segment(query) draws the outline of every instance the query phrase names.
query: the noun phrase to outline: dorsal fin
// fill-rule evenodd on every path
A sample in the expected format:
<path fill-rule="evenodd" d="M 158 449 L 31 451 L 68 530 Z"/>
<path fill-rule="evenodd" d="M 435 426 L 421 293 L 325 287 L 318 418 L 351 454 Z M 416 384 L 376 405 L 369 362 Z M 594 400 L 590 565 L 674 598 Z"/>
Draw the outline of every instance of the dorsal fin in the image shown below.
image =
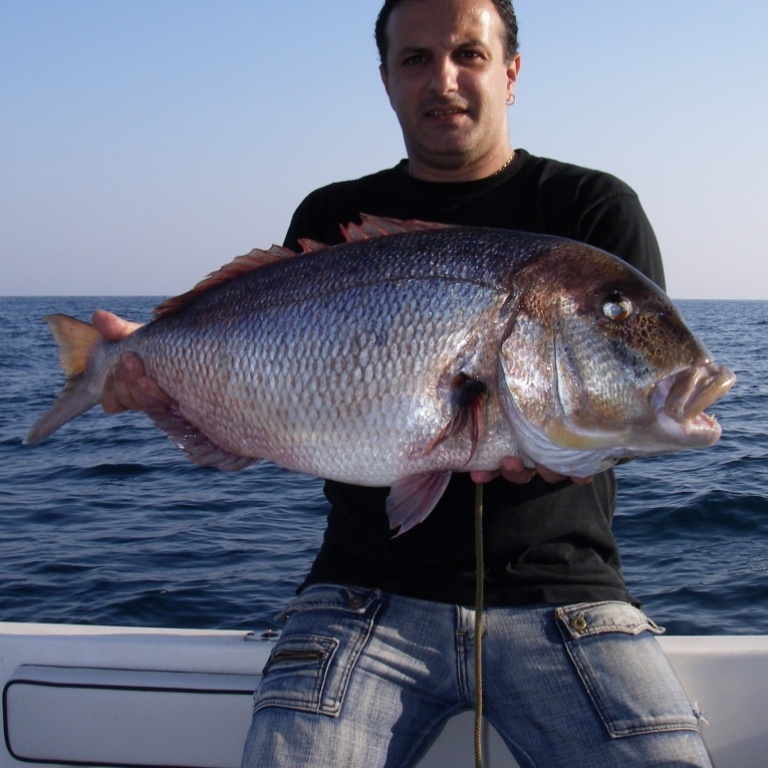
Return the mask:
<path fill-rule="evenodd" d="M 247 254 L 236 257 L 233 261 L 210 274 L 188 291 L 178 296 L 167 299 L 155 308 L 154 313 L 155 318 L 173 313 L 187 306 L 205 292 L 244 273 L 249 272 L 275 262 L 291 258 L 297 255 L 294 251 L 274 244 L 269 250 L 254 249 Z M 361 224 L 351 223 L 341 227 L 341 232 L 346 242 L 357 241 L 394 234 L 424 230 L 445 228 L 451 225 L 431 223 L 414 220 L 404 221 L 399 219 L 361 214 Z M 312 239 L 301 239 L 302 254 L 322 251 L 330 246 Z"/>
<path fill-rule="evenodd" d="M 274 244 L 269 250 L 254 249 L 247 254 L 236 257 L 232 262 L 211 273 L 197 284 L 190 290 L 178 296 L 167 299 L 154 309 L 154 316 L 158 317 L 172 313 L 188 305 L 201 295 L 215 286 L 228 281 L 240 275 L 254 270 L 275 262 L 294 257 L 296 253 L 289 249 Z"/>
<path fill-rule="evenodd" d="M 302 253 L 308 253 L 326 249 L 330 246 L 319 241 L 305 238 L 302 238 L 297 241 L 302 248 Z"/>
<path fill-rule="evenodd" d="M 361 214 L 361 224 L 350 223 L 340 228 L 346 242 L 358 241 L 383 236 L 408 232 L 447 228 L 452 225 L 427 222 L 416 220 L 402 220 L 394 218 L 374 216 L 366 214 Z"/>

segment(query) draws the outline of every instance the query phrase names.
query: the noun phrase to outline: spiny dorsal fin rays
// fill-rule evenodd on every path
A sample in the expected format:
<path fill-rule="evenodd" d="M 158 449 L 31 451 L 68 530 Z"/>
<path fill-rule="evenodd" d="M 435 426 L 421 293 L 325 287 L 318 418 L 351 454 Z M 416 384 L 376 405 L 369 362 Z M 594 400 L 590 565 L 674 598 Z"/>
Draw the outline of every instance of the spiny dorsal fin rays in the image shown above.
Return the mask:
<path fill-rule="evenodd" d="M 417 231 L 448 228 L 452 225 L 426 222 L 415 220 L 401 220 L 396 218 L 373 216 L 366 214 L 361 214 L 361 224 L 350 223 L 340 228 L 346 242 L 359 241 L 383 236 Z"/>
<path fill-rule="evenodd" d="M 273 263 L 296 256 L 295 252 L 281 246 L 274 245 L 268 250 L 254 249 L 247 254 L 236 257 L 232 262 L 211 273 L 197 284 L 190 290 L 178 296 L 167 299 L 154 309 L 154 316 L 158 317 L 172 313 L 190 304 L 201 295 L 205 293 L 217 285 L 224 283 L 240 275 Z"/>
<path fill-rule="evenodd" d="M 216 286 L 235 278 L 240 275 L 279 261 L 297 256 L 294 251 L 274 244 L 270 249 L 264 250 L 256 248 L 247 254 L 240 256 L 209 275 L 188 291 L 178 296 L 167 299 L 155 308 L 153 316 L 158 317 L 175 312 L 187 306 L 204 293 Z M 404 221 L 392 218 L 380 217 L 361 214 L 362 224 L 351 223 L 340 228 L 346 242 L 358 241 L 388 235 L 423 230 L 445 228 L 449 226 L 418 221 Z M 301 239 L 302 254 L 313 253 L 327 249 L 328 245 L 312 239 Z"/>
<path fill-rule="evenodd" d="M 319 241 L 305 238 L 300 238 L 298 242 L 302 249 L 302 253 L 309 253 L 327 249 L 328 245 Z"/>

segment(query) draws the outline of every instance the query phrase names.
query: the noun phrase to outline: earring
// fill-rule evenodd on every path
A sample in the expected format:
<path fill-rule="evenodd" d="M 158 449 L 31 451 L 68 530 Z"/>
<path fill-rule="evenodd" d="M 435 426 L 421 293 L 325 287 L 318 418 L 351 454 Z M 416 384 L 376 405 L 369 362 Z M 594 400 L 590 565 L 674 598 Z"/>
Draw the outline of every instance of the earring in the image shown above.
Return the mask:
<path fill-rule="evenodd" d="M 508 106 L 512 106 L 515 104 L 516 100 L 516 96 L 513 92 L 508 98 L 506 102 Z"/>

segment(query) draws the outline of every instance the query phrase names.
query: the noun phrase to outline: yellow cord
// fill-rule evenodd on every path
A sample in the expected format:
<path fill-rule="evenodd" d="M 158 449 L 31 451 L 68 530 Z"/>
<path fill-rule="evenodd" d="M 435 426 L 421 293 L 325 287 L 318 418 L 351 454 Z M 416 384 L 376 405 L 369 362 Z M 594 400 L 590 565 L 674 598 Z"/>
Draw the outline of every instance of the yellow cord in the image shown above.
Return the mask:
<path fill-rule="evenodd" d="M 474 736 L 475 768 L 482 768 L 482 732 L 483 710 L 482 666 L 483 604 L 484 600 L 483 589 L 484 584 L 483 535 L 482 521 L 483 513 L 483 485 L 479 482 L 476 486 L 475 503 L 475 538 L 476 560 L 475 633 L 474 659 L 475 679 L 475 696 L 476 704 L 475 709 Z"/>

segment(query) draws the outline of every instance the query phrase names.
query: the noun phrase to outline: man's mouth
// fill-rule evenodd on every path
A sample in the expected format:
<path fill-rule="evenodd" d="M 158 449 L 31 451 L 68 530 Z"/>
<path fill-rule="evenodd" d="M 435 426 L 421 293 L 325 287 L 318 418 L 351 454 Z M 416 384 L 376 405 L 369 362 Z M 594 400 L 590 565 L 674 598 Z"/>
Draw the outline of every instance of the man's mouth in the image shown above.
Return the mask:
<path fill-rule="evenodd" d="M 435 109 L 427 111 L 426 114 L 427 117 L 439 117 L 455 115 L 466 114 L 467 110 L 462 108 L 448 108 L 444 109 Z"/>
<path fill-rule="evenodd" d="M 457 116 L 465 115 L 469 113 L 469 108 L 467 104 L 459 103 L 451 103 L 447 102 L 441 103 L 435 103 L 424 105 L 422 113 L 425 117 L 434 119 L 449 118 Z"/>

